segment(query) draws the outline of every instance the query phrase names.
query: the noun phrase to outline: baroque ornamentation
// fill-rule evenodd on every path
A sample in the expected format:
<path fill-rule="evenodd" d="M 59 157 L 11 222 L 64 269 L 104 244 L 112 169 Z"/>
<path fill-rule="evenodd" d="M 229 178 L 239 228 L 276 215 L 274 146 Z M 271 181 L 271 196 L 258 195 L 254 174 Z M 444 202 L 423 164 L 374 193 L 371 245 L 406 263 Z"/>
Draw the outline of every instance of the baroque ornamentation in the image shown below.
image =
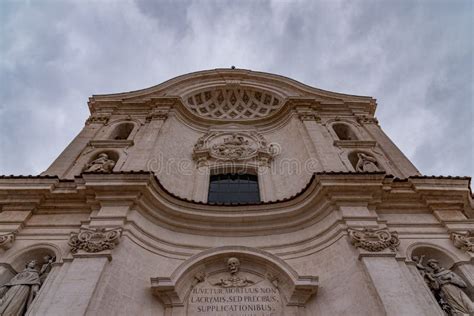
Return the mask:
<path fill-rule="evenodd" d="M 376 124 L 378 125 L 379 123 L 377 119 L 377 118 L 364 115 L 360 116 L 357 116 L 357 121 L 362 124 Z"/>
<path fill-rule="evenodd" d="M 160 108 L 154 108 L 151 112 L 146 118 L 147 123 L 148 122 L 152 120 L 163 120 L 163 121 L 167 119 L 169 110 L 167 107 L 166 109 Z"/>
<path fill-rule="evenodd" d="M 226 279 L 222 279 L 212 285 L 225 288 L 236 287 L 246 287 L 255 284 L 255 282 L 246 278 L 239 276 L 240 264 L 240 260 L 235 257 L 230 257 L 227 262 L 227 266 L 230 276 Z"/>
<path fill-rule="evenodd" d="M 373 252 L 379 252 L 383 250 L 388 248 L 395 252 L 400 243 L 397 232 L 390 232 L 387 228 L 379 229 L 371 229 L 367 228 L 360 230 L 349 228 L 348 231 L 352 244 L 357 248 L 361 248 L 368 251 Z"/>
<path fill-rule="evenodd" d="M 193 159 L 199 163 L 212 159 L 222 161 L 242 161 L 254 159 L 262 163 L 269 163 L 279 152 L 279 147 L 275 144 L 268 144 L 262 135 L 255 132 L 210 132 L 199 138 L 194 147 L 193 155 Z"/>
<path fill-rule="evenodd" d="M 119 242 L 122 232 L 122 228 L 114 228 L 110 229 L 102 228 L 81 228 L 78 233 L 71 233 L 71 235 L 68 243 L 71 248 L 71 253 L 77 253 L 78 250 L 82 250 L 86 252 L 93 253 L 100 252 L 106 250 L 110 250 L 114 248 Z"/>
<path fill-rule="evenodd" d="M 12 244 L 15 239 L 15 232 L 11 232 L 6 234 L 0 235 L 0 249 L 4 249 L 5 250 L 10 248 Z"/>
<path fill-rule="evenodd" d="M 356 166 L 356 171 L 361 172 L 374 172 L 379 171 L 377 160 L 373 157 L 363 153 L 357 153 L 358 160 Z"/>
<path fill-rule="evenodd" d="M 48 255 L 43 258 L 44 261 L 39 271 L 37 260 L 32 260 L 27 263 L 25 269 L 17 274 L 5 284 L 0 286 L 0 315 L 24 315 L 30 306 L 50 271 L 52 263 L 55 261 L 55 258 Z"/>
<path fill-rule="evenodd" d="M 107 124 L 109 120 L 109 116 L 108 114 L 98 113 L 93 113 L 86 121 L 86 125 L 93 124 L 91 123 Z"/>
<path fill-rule="evenodd" d="M 105 153 L 100 153 L 97 158 L 89 163 L 84 167 L 84 171 L 87 172 L 98 172 L 111 173 L 116 163 L 114 160 L 109 159 L 109 156 Z"/>
<path fill-rule="evenodd" d="M 415 256 L 411 258 L 415 263 L 420 273 L 441 307 L 446 314 L 451 316 L 470 315 L 474 315 L 474 303 L 465 292 L 464 290 L 467 286 L 463 279 L 454 272 L 441 266 L 437 260 L 433 259 L 427 260 L 425 265 L 423 262 L 425 256 L 424 255 L 420 257 Z"/>
<path fill-rule="evenodd" d="M 474 252 L 474 231 L 469 231 L 471 232 L 464 233 L 460 233 L 454 232 L 451 234 L 451 238 L 455 246 L 460 249 L 465 251 Z"/>
<path fill-rule="evenodd" d="M 200 116 L 217 119 L 256 119 L 267 116 L 271 114 L 281 107 L 282 103 L 281 98 L 269 92 L 252 88 L 245 88 L 238 85 L 232 85 L 227 87 L 203 91 L 186 97 L 186 105 L 191 111 Z"/>

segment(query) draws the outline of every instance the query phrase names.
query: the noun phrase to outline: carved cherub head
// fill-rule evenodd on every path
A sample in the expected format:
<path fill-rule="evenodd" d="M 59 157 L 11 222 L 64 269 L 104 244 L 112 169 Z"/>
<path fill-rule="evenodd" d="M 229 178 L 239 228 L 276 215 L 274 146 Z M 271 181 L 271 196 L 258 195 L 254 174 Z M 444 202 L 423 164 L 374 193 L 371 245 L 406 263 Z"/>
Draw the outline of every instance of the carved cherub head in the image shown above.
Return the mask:
<path fill-rule="evenodd" d="M 235 257 L 230 257 L 227 262 L 228 268 L 230 273 L 233 274 L 237 273 L 239 271 L 240 263 L 239 259 L 238 259 Z"/>

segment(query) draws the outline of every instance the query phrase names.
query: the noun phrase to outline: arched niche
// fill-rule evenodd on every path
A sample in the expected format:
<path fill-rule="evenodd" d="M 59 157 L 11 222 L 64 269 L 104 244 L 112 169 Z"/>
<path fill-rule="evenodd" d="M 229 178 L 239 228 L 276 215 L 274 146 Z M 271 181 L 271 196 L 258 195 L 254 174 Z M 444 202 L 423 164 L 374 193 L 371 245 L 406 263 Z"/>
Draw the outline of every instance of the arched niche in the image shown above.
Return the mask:
<path fill-rule="evenodd" d="M 41 243 L 39 244 L 35 244 L 24 248 L 19 251 L 10 254 L 0 261 L 0 285 L 2 285 L 10 280 L 15 275 L 20 272 L 25 268 L 27 263 L 33 260 L 37 261 L 37 267 L 39 271 L 43 264 L 47 263 L 45 257 L 49 256 L 55 262 L 62 262 L 62 257 L 60 249 L 56 245 L 47 243 Z"/>
<path fill-rule="evenodd" d="M 354 131 L 352 127 L 345 123 L 336 122 L 331 125 L 332 128 L 339 140 L 358 140 L 358 138 Z"/>
<path fill-rule="evenodd" d="M 425 260 L 434 259 L 438 261 L 443 267 L 447 268 L 451 268 L 459 259 L 455 255 L 451 253 L 447 250 L 436 245 L 421 243 L 423 244 L 415 244 L 411 246 L 408 250 L 408 258 L 411 258 L 413 260 L 414 257 L 421 258 L 421 256 L 424 256 Z"/>
<path fill-rule="evenodd" d="M 112 132 L 109 134 L 108 139 L 113 140 L 127 140 L 130 136 L 135 126 L 135 124 L 130 122 L 122 122 L 115 124 L 112 129 Z"/>
<path fill-rule="evenodd" d="M 247 247 L 236 247 L 226 246 L 205 251 L 190 258 L 184 262 L 169 276 L 157 277 L 151 279 L 153 293 L 161 300 L 170 315 L 217 315 L 225 312 L 244 313 L 267 312 L 275 315 L 302 314 L 306 302 L 316 293 L 318 285 L 318 276 L 300 276 L 285 262 L 276 256 L 260 250 Z M 239 262 L 237 272 L 233 271 L 231 266 L 236 258 Z M 259 304 L 254 302 L 264 302 Z"/>
<path fill-rule="evenodd" d="M 411 262 L 415 263 L 422 277 L 425 272 L 429 271 L 427 264 L 431 260 L 436 260 L 439 266 L 447 270 L 451 270 L 453 272 L 465 282 L 465 288 L 461 288 L 469 297 L 474 298 L 474 286 L 471 269 L 463 270 L 463 266 L 467 265 L 472 266 L 474 260 L 461 257 L 445 248 L 437 245 L 426 243 L 414 243 L 407 250 L 407 255 Z"/>

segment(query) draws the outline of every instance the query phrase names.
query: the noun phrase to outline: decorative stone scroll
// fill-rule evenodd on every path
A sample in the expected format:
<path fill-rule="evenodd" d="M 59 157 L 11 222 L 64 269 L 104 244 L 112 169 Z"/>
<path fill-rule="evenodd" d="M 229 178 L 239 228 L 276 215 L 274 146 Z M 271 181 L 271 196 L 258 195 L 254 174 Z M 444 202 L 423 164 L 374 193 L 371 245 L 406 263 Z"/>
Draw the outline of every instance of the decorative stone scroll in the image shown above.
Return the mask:
<path fill-rule="evenodd" d="M 349 228 L 348 230 L 349 236 L 353 245 L 357 248 L 361 248 L 368 251 L 373 252 L 379 252 L 388 248 L 394 251 L 397 249 L 400 243 L 397 232 L 390 232 L 387 228 L 381 229 L 371 229 L 367 228 L 360 230 Z"/>
<path fill-rule="evenodd" d="M 298 308 L 304 308 L 309 299 L 317 292 L 318 278 L 311 276 L 299 276 L 282 260 L 272 256 L 267 257 L 257 250 L 249 250 L 245 247 L 238 247 L 242 252 L 237 252 L 223 250 L 231 247 L 222 247 L 217 250 L 210 250 L 201 255 L 194 256 L 178 267 L 170 277 L 151 278 L 153 292 L 165 306 L 167 315 L 207 316 L 228 315 L 251 315 L 268 316 L 299 315 Z"/>
<path fill-rule="evenodd" d="M 100 252 L 106 250 L 110 250 L 114 248 L 119 242 L 122 232 L 122 228 L 114 228 L 110 229 L 104 228 L 81 228 L 78 233 L 72 232 L 68 243 L 71 248 L 71 253 L 76 253 L 80 250 L 91 253 L 95 253 Z"/>
<path fill-rule="evenodd" d="M 210 132 L 199 138 L 194 147 L 193 155 L 193 159 L 199 163 L 203 163 L 208 160 L 231 161 L 239 162 L 243 161 L 254 160 L 266 164 L 270 162 L 278 153 L 280 149 L 274 144 L 268 144 L 263 136 L 256 132 Z"/>
<path fill-rule="evenodd" d="M 252 88 L 243 87 L 237 84 L 233 84 L 223 88 L 211 89 L 196 93 L 192 95 L 185 97 L 185 104 L 191 111 L 200 116 L 224 120 L 237 119 L 256 119 L 267 116 L 271 114 L 281 107 L 283 100 L 279 97 L 271 92 Z"/>
<path fill-rule="evenodd" d="M 0 249 L 6 250 L 10 248 L 12 244 L 15 239 L 15 232 L 11 232 L 9 233 L 8 233 L 0 235 Z"/>
<path fill-rule="evenodd" d="M 463 233 L 459 233 L 455 232 L 451 233 L 451 239 L 456 247 L 462 250 L 470 252 L 474 252 L 474 231 L 470 231 L 470 232 Z"/>

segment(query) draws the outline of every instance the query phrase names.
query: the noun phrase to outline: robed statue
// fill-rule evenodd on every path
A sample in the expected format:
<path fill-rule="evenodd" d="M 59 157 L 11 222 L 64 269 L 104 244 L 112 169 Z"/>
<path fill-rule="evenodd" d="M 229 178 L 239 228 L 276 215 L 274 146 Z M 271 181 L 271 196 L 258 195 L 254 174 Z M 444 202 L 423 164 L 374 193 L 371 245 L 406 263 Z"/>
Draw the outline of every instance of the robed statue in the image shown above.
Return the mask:
<path fill-rule="evenodd" d="M 89 172 L 101 172 L 108 173 L 112 172 L 113 169 L 115 165 L 116 164 L 114 160 L 110 159 L 109 158 L 108 154 L 104 153 L 100 153 L 97 158 L 89 163 L 84 167 L 84 171 Z"/>
<path fill-rule="evenodd" d="M 0 315 L 5 316 L 21 316 L 25 314 L 39 290 L 43 281 L 49 272 L 51 265 L 55 258 L 47 255 L 44 259 L 45 263 L 42 265 L 41 272 L 37 269 L 37 260 L 31 260 L 26 264 L 26 268 L 17 274 L 8 282 L 0 287 Z"/>
<path fill-rule="evenodd" d="M 434 259 L 427 260 L 426 266 L 423 265 L 423 256 L 420 258 L 416 257 L 412 259 L 417 262 L 417 266 L 429 287 L 433 293 L 441 307 L 448 315 L 456 316 L 461 315 L 474 315 L 474 303 L 464 290 L 467 286 L 463 279 L 454 272 L 440 266 L 438 261 Z"/>

